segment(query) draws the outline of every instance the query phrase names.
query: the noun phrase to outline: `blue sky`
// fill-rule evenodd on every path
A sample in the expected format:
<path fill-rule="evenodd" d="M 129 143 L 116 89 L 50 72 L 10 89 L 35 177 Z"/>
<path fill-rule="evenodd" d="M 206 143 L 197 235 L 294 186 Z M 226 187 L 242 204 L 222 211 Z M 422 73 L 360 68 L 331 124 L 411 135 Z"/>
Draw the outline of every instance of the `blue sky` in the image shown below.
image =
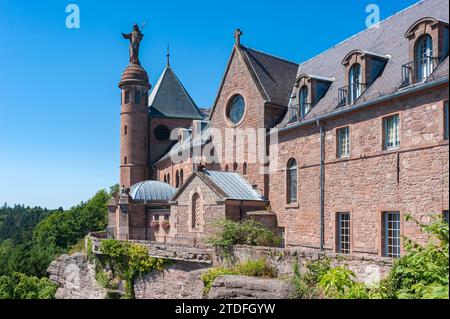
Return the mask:
<path fill-rule="evenodd" d="M 245 31 L 241 42 L 247 46 L 298 62 L 308 59 L 365 28 L 366 6 L 373 3 L 381 8 L 381 17 L 385 18 L 413 4 L 416 0 L 345 0 L 341 1 L 265 0 L 190 1 L 172 0 L 163 1 L 143 0 L 123 1 L 63 0 L 33 1 L 0 0 L 0 203 L 38 205 L 50 208 L 69 207 L 88 199 L 98 190 L 117 183 L 119 176 L 119 132 L 120 92 L 117 86 L 121 73 L 128 61 L 128 44 L 119 34 L 130 31 L 133 22 L 146 23 L 144 41 L 141 48 L 141 62 L 148 72 L 154 85 L 165 65 L 166 46 L 170 43 L 172 57 L 171 65 L 198 105 L 205 108 L 212 105 L 233 44 L 233 32 L 238 27 Z M 81 12 L 81 29 L 67 29 L 65 7 L 71 3 L 77 4 Z"/>

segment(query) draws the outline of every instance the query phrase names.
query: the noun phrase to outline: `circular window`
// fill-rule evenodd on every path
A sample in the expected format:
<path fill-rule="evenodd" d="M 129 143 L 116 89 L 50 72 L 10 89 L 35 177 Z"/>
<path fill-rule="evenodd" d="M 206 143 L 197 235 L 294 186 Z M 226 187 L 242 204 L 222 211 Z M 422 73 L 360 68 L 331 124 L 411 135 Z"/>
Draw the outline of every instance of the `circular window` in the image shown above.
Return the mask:
<path fill-rule="evenodd" d="M 245 103 L 244 99 L 241 95 L 237 95 L 232 98 L 227 111 L 227 116 L 232 123 L 237 124 L 241 121 L 244 115 L 245 109 Z"/>
<path fill-rule="evenodd" d="M 169 128 L 163 125 L 162 125 L 155 127 L 154 133 L 155 137 L 160 141 L 168 141 L 170 138 L 170 132 Z"/>

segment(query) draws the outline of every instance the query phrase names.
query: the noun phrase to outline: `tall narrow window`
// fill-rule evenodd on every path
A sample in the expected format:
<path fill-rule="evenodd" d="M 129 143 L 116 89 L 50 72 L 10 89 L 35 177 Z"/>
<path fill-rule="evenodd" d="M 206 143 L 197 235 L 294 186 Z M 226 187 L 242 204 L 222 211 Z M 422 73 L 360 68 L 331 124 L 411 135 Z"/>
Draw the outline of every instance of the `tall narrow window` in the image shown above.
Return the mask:
<path fill-rule="evenodd" d="M 279 235 L 281 240 L 280 244 L 280 248 L 285 248 L 286 246 L 286 232 L 284 227 L 280 227 L 279 230 Z"/>
<path fill-rule="evenodd" d="M 195 193 L 192 198 L 192 214 L 191 225 L 193 229 L 197 228 L 200 224 L 200 209 L 201 209 L 200 205 L 201 205 L 200 201 L 200 197 L 198 193 Z"/>
<path fill-rule="evenodd" d="M 287 170 L 287 203 L 291 204 L 297 202 L 297 163 L 295 159 L 291 159 L 288 163 Z"/>
<path fill-rule="evenodd" d="M 338 240 L 337 244 L 338 252 L 342 254 L 350 254 L 351 250 L 351 226 L 350 213 L 338 213 L 337 219 L 338 223 L 338 228 L 337 232 Z"/>
<path fill-rule="evenodd" d="M 130 91 L 126 90 L 124 94 L 124 104 L 126 104 L 130 103 Z"/>
<path fill-rule="evenodd" d="M 392 258 L 399 258 L 401 253 L 400 225 L 401 221 L 400 220 L 400 212 L 385 212 L 384 215 L 384 256 Z"/>
<path fill-rule="evenodd" d="M 176 188 L 179 188 L 180 184 L 180 178 L 179 171 L 177 171 L 176 174 Z"/>
<path fill-rule="evenodd" d="M 135 93 L 135 104 L 141 104 L 142 99 L 141 92 L 138 90 L 136 90 Z"/>
<path fill-rule="evenodd" d="M 443 221 L 446 221 L 444 222 L 449 223 L 449 212 L 450 211 L 446 210 L 442 212 L 444 213 L 443 214 L 442 218 L 443 216 Z"/>
<path fill-rule="evenodd" d="M 128 160 L 126 156 L 124 158 L 124 164 L 127 165 L 128 164 Z"/>
<path fill-rule="evenodd" d="M 246 161 L 245 163 L 244 161 L 243 166 L 242 173 L 245 177 L 247 174 L 247 169 L 248 171 L 247 165 Z"/>
<path fill-rule="evenodd" d="M 341 128 L 337 130 L 337 140 L 338 138 L 337 147 L 337 152 L 338 158 L 342 158 L 349 157 L 350 153 L 350 131 L 349 127 L 344 127 L 346 128 Z"/>
<path fill-rule="evenodd" d="M 237 172 L 238 170 L 238 164 L 235 162 L 233 165 L 233 172 Z"/>
<path fill-rule="evenodd" d="M 384 121 L 384 140 L 385 138 L 384 144 L 384 148 L 388 150 L 398 148 L 400 145 L 400 119 L 398 114 L 385 118 Z"/>
<path fill-rule="evenodd" d="M 182 169 L 180 172 L 180 185 L 181 187 L 184 183 L 184 172 Z"/>
<path fill-rule="evenodd" d="M 126 124 L 124 127 L 124 135 L 126 136 L 128 133 L 128 129 Z"/>
<path fill-rule="evenodd" d="M 447 140 L 449 139 L 449 101 L 445 101 L 444 104 L 444 139 Z"/>
<path fill-rule="evenodd" d="M 167 174 L 167 183 L 170 184 L 171 184 L 170 174 Z"/>
<path fill-rule="evenodd" d="M 300 114 L 300 118 L 303 119 L 309 111 L 310 109 L 310 105 L 308 102 L 308 89 L 306 85 L 305 85 L 300 89 L 299 96 L 299 100 Z"/>
<path fill-rule="evenodd" d="M 349 104 L 352 104 L 361 96 L 362 92 L 362 78 L 361 65 L 357 63 L 350 68 L 349 75 L 349 79 L 348 98 Z"/>
<path fill-rule="evenodd" d="M 167 177 L 168 176 L 164 175 L 164 183 L 167 183 Z"/>
<path fill-rule="evenodd" d="M 227 172 L 229 171 L 229 166 L 227 165 L 226 164 L 224 169 L 226 173 Z"/>
<path fill-rule="evenodd" d="M 430 35 L 425 35 L 418 39 L 416 46 L 416 52 L 417 74 L 417 81 L 420 82 L 426 80 L 431 74 L 433 70 L 433 47 L 432 39 Z"/>

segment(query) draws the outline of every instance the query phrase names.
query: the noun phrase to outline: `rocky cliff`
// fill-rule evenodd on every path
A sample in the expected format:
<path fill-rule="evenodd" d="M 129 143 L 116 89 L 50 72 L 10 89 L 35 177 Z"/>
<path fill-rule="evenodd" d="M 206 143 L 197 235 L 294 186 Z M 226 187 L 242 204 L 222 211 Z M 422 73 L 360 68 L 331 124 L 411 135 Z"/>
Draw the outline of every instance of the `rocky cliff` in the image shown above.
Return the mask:
<path fill-rule="evenodd" d="M 59 285 L 56 295 L 56 299 L 105 299 L 107 292 L 106 290 L 99 286 L 95 278 L 95 271 L 93 265 L 90 264 L 87 259 L 87 255 L 83 253 L 78 253 L 73 255 L 63 255 L 53 261 L 47 270 L 51 280 Z"/>
<path fill-rule="evenodd" d="M 286 282 L 276 279 L 263 279 L 241 276 L 226 276 L 217 278 L 207 296 L 202 295 L 204 286 L 201 277 L 207 266 L 196 263 L 178 261 L 163 271 L 155 271 L 140 279 L 136 280 L 134 288 L 136 299 L 200 299 L 204 298 L 215 299 L 281 299 L 290 297 L 292 287 Z M 48 269 L 51 280 L 58 284 L 59 288 L 56 295 L 56 299 L 106 299 L 109 293 L 96 282 L 94 266 L 88 262 L 86 254 L 80 253 L 70 256 L 64 255 L 54 260 Z"/>

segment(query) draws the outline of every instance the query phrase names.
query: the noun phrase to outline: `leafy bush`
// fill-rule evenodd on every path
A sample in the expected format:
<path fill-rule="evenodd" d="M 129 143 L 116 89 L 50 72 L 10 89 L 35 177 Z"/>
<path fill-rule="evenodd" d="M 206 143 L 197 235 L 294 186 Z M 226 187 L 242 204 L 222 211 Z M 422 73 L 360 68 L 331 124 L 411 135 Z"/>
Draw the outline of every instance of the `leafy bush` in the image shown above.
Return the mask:
<path fill-rule="evenodd" d="M 211 237 L 207 239 L 207 242 L 226 252 L 229 252 L 232 246 L 239 245 L 261 246 L 276 247 L 280 245 L 281 241 L 281 238 L 268 229 L 262 224 L 253 220 L 247 220 L 239 222 L 235 222 L 230 220 L 222 220 L 216 223 L 217 232 Z"/>
<path fill-rule="evenodd" d="M 386 298 L 415 299 L 449 299 L 449 224 L 441 219 L 429 225 L 424 224 L 414 220 L 411 216 L 407 216 L 407 220 L 413 220 L 418 224 L 429 237 L 426 245 L 420 245 L 409 239 L 405 239 L 405 245 L 406 255 L 395 263 L 393 268 L 390 274 L 386 280 L 382 281 L 380 289 Z"/>
<path fill-rule="evenodd" d="M 319 285 L 323 290 L 325 295 L 329 298 L 338 299 L 367 299 L 370 297 L 369 290 L 363 283 L 356 282 L 356 275 L 345 266 L 341 266 L 330 269 L 327 273 L 322 276 L 320 280 Z"/>
<path fill-rule="evenodd" d="M 304 266 L 304 270 L 302 272 L 297 262 L 294 264 L 293 271 L 294 275 L 293 276 L 292 281 L 294 288 L 294 297 L 301 299 L 314 299 L 321 298 L 323 295 L 322 291 L 318 284 L 323 276 L 331 269 L 331 263 L 329 259 L 321 259 L 316 261 L 307 261 Z"/>
<path fill-rule="evenodd" d="M 228 275 L 239 275 L 255 277 L 275 278 L 277 275 L 276 271 L 263 259 L 252 261 L 251 260 L 238 264 L 231 268 L 222 267 L 218 268 L 212 268 L 210 269 L 202 275 L 202 280 L 204 284 L 204 293 L 208 294 L 213 283 L 218 277 Z"/>
<path fill-rule="evenodd" d="M 149 256 L 147 248 L 141 245 L 129 242 L 113 240 L 106 240 L 102 242 L 101 247 L 102 256 L 100 262 L 103 264 L 108 263 L 114 274 L 125 281 L 127 294 L 129 298 L 134 298 L 134 280 L 145 275 L 155 270 L 163 270 L 165 266 L 166 266 L 172 263 L 166 259 L 154 258 Z"/>
<path fill-rule="evenodd" d="M 49 279 L 45 278 L 30 277 L 19 273 L 15 273 L 11 276 L 4 276 L 0 277 L 0 299 L 53 299 L 55 295 L 57 289 L 57 285 L 50 281 Z"/>

